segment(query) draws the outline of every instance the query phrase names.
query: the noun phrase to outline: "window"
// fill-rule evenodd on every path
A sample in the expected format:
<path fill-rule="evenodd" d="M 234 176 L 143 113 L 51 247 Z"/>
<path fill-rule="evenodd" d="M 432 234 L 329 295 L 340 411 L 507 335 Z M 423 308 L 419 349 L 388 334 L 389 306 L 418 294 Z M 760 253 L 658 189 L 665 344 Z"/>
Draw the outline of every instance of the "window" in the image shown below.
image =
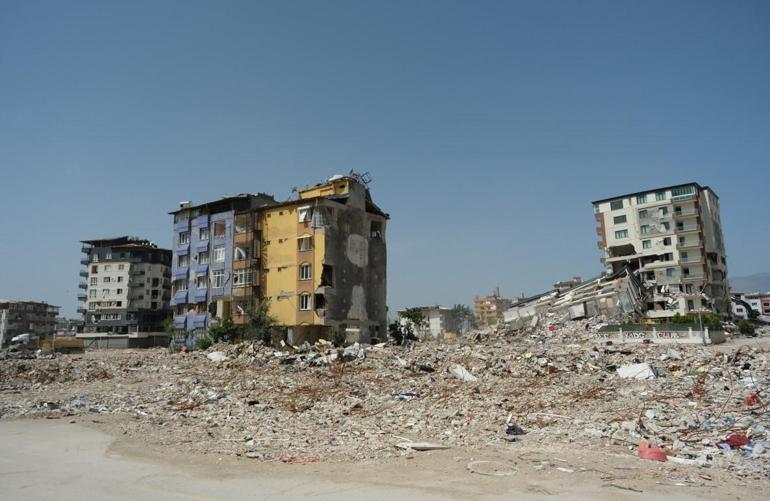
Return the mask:
<path fill-rule="evenodd" d="M 224 270 L 217 270 L 212 272 L 212 288 L 222 288 L 224 285 Z"/>
<path fill-rule="evenodd" d="M 695 309 L 694 305 L 694 301 L 692 300 L 687 300 L 687 306 L 688 310 L 693 310 Z"/>
<path fill-rule="evenodd" d="M 225 246 L 218 246 L 214 248 L 214 262 L 224 262 L 225 260 Z"/>
<path fill-rule="evenodd" d="M 664 255 L 663 253 L 662 261 L 673 261 L 673 253 L 665 253 Z"/>
<path fill-rule="evenodd" d="M 300 295 L 299 308 L 301 310 L 310 310 L 311 308 L 311 298 L 310 294 L 305 293 L 305 294 Z"/>
<path fill-rule="evenodd" d="M 637 204 L 642 204 L 646 203 L 647 199 L 647 195 L 645 194 L 641 194 L 643 195 L 638 195 L 636 196 L 636 200 Z"/>
<path fill-rule="evenodd" d="M 188 267 L 189 263 L 189 256 L 185 254 L 186 255 L 182 255 L 178 256 L 178 268 Z"/>
<path fill-rule="evenodd" d="M 645 209 L 638 211 L 639 220 L 640 219 L 644 219 L 648 218 L 648 211 Z"/>
<path fill-rule="evenodd" d="M 123 276 L 118 276 L 117 278 L 117 282 L 119 283 L 123 282 L 124 278 Z"/>
<path fill-rule="evenodd" d="M 152 277 L 151 283 L 152 287 L 158 287 L 160 284 L 160 279 L 156 277 L 154 277 L 153 279 Z"/>
<path fill-rule="evenodd" d="M 105 266 L 104 264 L 104 271 L 111 271 L 111 266 L 110 264 L 106 264 Z"/>
<path fill-rule="evenodd" d="M 312 274 L 311 265 L 309 264 L 302 264 L 300 267 L 300 280 L 309 280 L 312 278 Z"/>
<path fill-rule="evenodd" d="M 236 247 L 235 249 L 234 256 L 235 260 L 244 260 L 248 259 L 248 248 L 246 247 Z"/>
<path fill-rule="evenodd" d="M 92 277 L 90 280 L 90 285 L 92 286 L 96 286 L 97 284 L 98 278 L 96 277 Z"/>
<path fill-rule="evenodd" d="M 671 238 L 669 237 L 664 237 L 662 241 L 664 246 L 670 246 L 672 243 Z"/>
<path fill-rule="evenodd" d="M 201 264 L 208 264 L 210 260 L 209 252 L 207 251 L 203 251 L 198 254 L 198 263 Z"/>
<path fill-rule="evenodd" d="M 178 236 L 178 244 L 181 245 L 185 245 L 189 243 L 189 241 L 190 235 L 188 231 L 183 231 L 185 232 L 180 232 Z"/>
<path fill-rule="evenodd" d="M 253 282 L 253 270 L 238 270 L 234 272 L 233 279 L 233 287 L 245 287 L 251 285 Z"/>
<path fill-rule="evenodd" d="M 236 234 L 241 234 L 249 232 L 252 229 L 251 214 L 240 214 L 235 216 L 234 221 L 234 229 Z"/>
<path fill-rule="evenodd" d="M 652 230 L 652 228 L 648 225 L 642 225 L 640 228 L 640 232 L 643 234 L 647 234 L 651 232 Z"/>
<path fill-rule="evenodd" d="M 111 277 L 107 276 L 104 276 L 103 278 L 103 282 L 106 283 L 110 283 L 111 281 Z"/>
<path fill-rule="evenodd" d="M 118 270 L 120 271 L 124 270 L 125 265 L 123 264 L 119 264 L 118 266 Z"/>
<path fill-rule="evenodd" d="M 668 214 L 668 207 L 664 206 L 658 208 L 660 216 L 664 216 Z"/>
<path fill-rule="evenodd" d="M 93 265 L 91 268 L 91 273 L 98 273 L 98 267 L 97 265 Z"/>
<path fill-rule="evenodd" d="M 644 240 L 642 241 L 643 249 L 648 249 L 652 248 L 651 240 Z"/>
<path fill-rule="evenodd" d="M 370 238 L 375 239 L 382 239 L 382 221 L 371 221 L 370 228 Z"/>
<path fill-rule="evenodd" d="M 214 237 L 217 238 L 224 238 L 225 236 L 226 229 L 226 225 L 225 221 L 216 221 L 213 225 L 213 229 Z"/>
<path fill-rule="evenodd" d="M 666 192 L 664 191 L 658 191 L 655 193 L 656 201 L 659 201 L 666 200 Z"/>
<path fill-rule="evenodd" d="M 668 222 L 664 222 L 660 224 L 662 224 L 662 228 L 666 231 L 669 231 L 670 229 L 670 223 Z"/>
<path fill-rule="evenodd" d="M 187 289 L 188 284 L 186 279 L 179 279 L 181 280 L 177 280 L 174 282 L 176 291 L 186 291 Z"/>
<path fill-rule="evenodd" d="M 96 309 L 96 302 L 89 302 L 89 308 L 87 308 L 91 311 L 95 311 Z"/>
<path fill-rule="evenodd" d="M 203 227 L 199 229 L 199 240 L 204 241 L 205 241 L 209 240 L 210 232 L 210 231 L 209 227 Z"/>
<path fill-rule="evenodd" d="M 615 216 L 613 219 L 614 224 L 619 224 L 626 223 L 627 221 L 627 217 L 626 215 L 622 215 L 620 216 Z"/>
<path fill-rule="evenodd" d="M 666 268 L 666 276 L 669 277 L 674 277 L 675 275 L 675 269 L 673 268 Z"/>
<path fill-rule="evenodd" d="M 681 187 L 672 189 L 672 196 L 680 196 L 692 194 L 696 191 L 695 190 L 694 186 L 690 185 L 690 186 Z"/>
<path fill-rule="evenodd" d="M 102 289 L 102 297 L 109 295 L 109 289 Z"/>
<path fill-rule="evenodd" d="M 618 239 L 627 238 L 628 236 L 628 230 L 626 229 L 622 230 L 620 230 L 615 232 L 615 238 Z"/>
<path fill-rule="evenodd" d="M 158 308 L 158 303 L 156 302 L 151 302 L 151 309 L 155 310 L 156 309 Z"/>
<path fill-rule="evenodd" d="M 97 293 L 96 289 L 90 289 L 89 292 L 89 298 L 95 298 L 97 294 Z"/>
<path fill-rule="evenodd" d="M 622 199 L 620 200 L 612 200 L 610 204 L 611 210 L 618 210 L 623 208 L 623 201 Z"/>
<path fill-rule="evenodd" d="M 313 209 L 310 207 L 302 207 L 298 209 L 298 218 L 299 222 L 311 222 L 313 214 Z"/>
<path fill-rule="evenodd" d="M 298 239 L 298 247 L 299 251 L 307 251 L 312 249 L 312 236 L 304 236 L 299 238 Z"/>
<path fill-rule="evenodd" d="M 683 275 L 685 276 L 689 276 L 690 272 L 690 269 L 688 268 L 683 268 Z"/>
<path fill-rule="evenodd" d="M 322 266 L 322 270 L 320 286 L 333 286 L 333 268 L 331 265 L 323 264 Z"/>
<path fill-rule="evenodd" d="M 201 289 L 206 289 L 207 287 L 207 282 L 206 278 L 208 278 L 204 275 L 198 275 L 196 278 L 196 288 Z"/>
<path fill-rule="evenodd" d="M 119 288 L 116 290 L 116 294 L 118 295 L 122 295 L 123 291 L 124 290 Z"/>

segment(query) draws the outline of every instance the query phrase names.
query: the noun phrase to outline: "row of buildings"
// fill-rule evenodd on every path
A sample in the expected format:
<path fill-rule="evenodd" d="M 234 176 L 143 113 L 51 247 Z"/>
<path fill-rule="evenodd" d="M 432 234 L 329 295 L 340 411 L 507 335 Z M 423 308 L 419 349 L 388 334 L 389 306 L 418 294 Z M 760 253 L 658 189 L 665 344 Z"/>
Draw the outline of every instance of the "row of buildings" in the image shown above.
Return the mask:
<path fill-rule="evenodd" d="M 212 324 L 229 317 L 237 324 L 248 323 L 250 313 L 262 301 L 268 301 L 270 315 L 287 330 L 289 342 L 313 341 L 339 332 L 351 341 L 366 341 L 387 336 L 386 281 L 386 227 L 389 216 L 373 202 L 366 176 L 350 173 L 298 191 L 297 199 L 281 202 L 264 193 L 236 195 L 197 205 L 187 201 L 170 213 L 173 219 L 172 249 L 161 249 L 151 242 L 130 236 L 84 241 L 79 300 L 86 324 L 80 337 L 127 346 L 157 344 L 172 331 L 190 340 L 205 333 Z M 171 326 L 164 325 L 164 319 L 171 319 Z"/>

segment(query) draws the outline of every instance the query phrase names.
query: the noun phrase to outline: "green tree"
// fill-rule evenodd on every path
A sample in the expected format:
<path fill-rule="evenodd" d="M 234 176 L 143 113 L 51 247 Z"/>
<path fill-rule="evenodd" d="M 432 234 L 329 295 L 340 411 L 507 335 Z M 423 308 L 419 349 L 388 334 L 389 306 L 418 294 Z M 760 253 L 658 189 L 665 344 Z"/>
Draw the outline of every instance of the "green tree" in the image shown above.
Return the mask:
<path fill-rule="evenodd" d="M 749 335 L 753 335 L 755 331 L 755 328 L 753 324 L 744 319 L 745 320 L 741 320 L 738 324 L 739 331 L 743 334 Z"/>
<path fill-rule="evenodd" d="M 270 304 L 268 299 L 262 299 L 254 308 L 250 308 L 246 313 L 247 321 L 243 333 L 243 338 L 251 340 L 259 340 L 266 344 L 275 344 L 280 341 L 279 337 L 282 337 L 282 328 L 269 313 Z"/>
<path fill-rule="evenodd" d="M 242 331 L 241 326 L 235 325 L 231 317 L 226 317 L 215 325 L 208 328 L 208 336 L 211 340 L 214 343 L 222 341 L 229 342 L 239 337 Z"/>
<path fill-rule="evenodd" d="M 459 304 L 455 304 L 451 310 L 450 315 L 457 324 L 461 333 L 464 333 L 476 327 L 476 319 L 473 310 L 467 305 Z"/>
<path fill-rule="evenodd" d="M 414 330 L 417 331 L 428 326 L 428 322 L 421 308 L 417 307 L 413 308 L 409 308 L 405 310 L 400 313 L 400 317 L 409 320 L 413 326 Z"/>

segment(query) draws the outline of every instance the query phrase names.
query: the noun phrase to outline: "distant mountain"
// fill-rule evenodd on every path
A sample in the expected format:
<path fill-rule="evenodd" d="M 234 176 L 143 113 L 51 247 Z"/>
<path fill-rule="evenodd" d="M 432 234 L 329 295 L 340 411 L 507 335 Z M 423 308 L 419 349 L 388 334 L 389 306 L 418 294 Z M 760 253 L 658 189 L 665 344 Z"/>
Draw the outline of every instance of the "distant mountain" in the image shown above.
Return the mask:
<path fill-rule="evenodd" d="M 752 292 L 770 292 L 770 273 L 766 272 L 740 277 L 728 277 L 729 282 L 731 287 L 734 292 L 743 292 L 747 293 Z"/>

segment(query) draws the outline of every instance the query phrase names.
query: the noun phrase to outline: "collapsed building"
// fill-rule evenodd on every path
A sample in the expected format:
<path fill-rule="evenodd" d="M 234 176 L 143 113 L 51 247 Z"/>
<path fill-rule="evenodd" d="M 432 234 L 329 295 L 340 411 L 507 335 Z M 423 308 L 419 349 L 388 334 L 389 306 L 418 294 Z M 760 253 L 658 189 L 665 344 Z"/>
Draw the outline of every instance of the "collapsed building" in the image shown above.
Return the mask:
<path fill-rule="evenodd" d="M 512 328 L 534 327 L 543 323 L 560 323 L 570 320 L 575 320 L 602 315 L 610 319 L 620 320 L 630 318 L 637 319 L 645 314 L 645 291 L 642 283 L 629 269 L 625 268 L 614 274 L 595 278 L 581 283 L 571 289 L 556 288 L 535 296 L 521 299 L 503 313 L 503 320 Z"/>
<path fill-rule="evenodd" d="M 721 225 L 719 199 L 709 187 L 693 183 L 683 184 L 622 195 L 593 202 L 599 239 L 598 246 L 603 252 L 602 262 L 608 273 L 615 273 L 626 268 L 642 281 L 647 291 L 645 318 L 667 322 L 677 314 L 684 315 L 694 313 L 711 312 L 726 318 L 730 313 L 729 286 L 727 280 L 727 261 Z"/>

